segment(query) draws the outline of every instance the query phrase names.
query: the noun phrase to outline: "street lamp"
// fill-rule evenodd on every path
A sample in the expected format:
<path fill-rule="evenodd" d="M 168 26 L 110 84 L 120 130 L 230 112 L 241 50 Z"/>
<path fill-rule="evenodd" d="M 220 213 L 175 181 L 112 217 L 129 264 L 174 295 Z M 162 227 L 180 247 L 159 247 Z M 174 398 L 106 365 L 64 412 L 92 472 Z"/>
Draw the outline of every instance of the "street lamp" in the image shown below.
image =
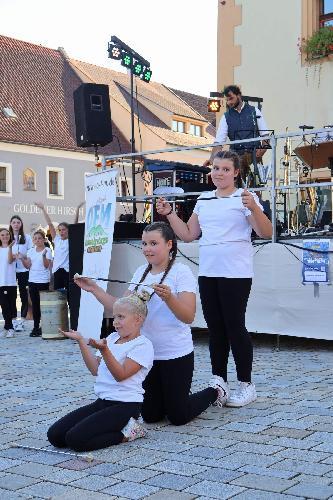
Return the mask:
<path fill-rule="evenodd" d="M 109 58 L 122 61 L 120 63 L 130 71 L 130 81 L 131 85 L 130 90 L 131 124 L 131 152 L 135 153 L 134 117 L 134 76 L 138 77 L 148 84 L 151 79 L 152 73 L 149 62 L 127 45 L 115 36 L 111 36 L 111 40 L 108 44 L 108 50 Z M 135 173 L 135 161 L 132 157 L 132 174 L 133 196 L 134 198 L 136 196 Z M 136 222 L 136 204 L 133 200 L 133 221 Z"/>

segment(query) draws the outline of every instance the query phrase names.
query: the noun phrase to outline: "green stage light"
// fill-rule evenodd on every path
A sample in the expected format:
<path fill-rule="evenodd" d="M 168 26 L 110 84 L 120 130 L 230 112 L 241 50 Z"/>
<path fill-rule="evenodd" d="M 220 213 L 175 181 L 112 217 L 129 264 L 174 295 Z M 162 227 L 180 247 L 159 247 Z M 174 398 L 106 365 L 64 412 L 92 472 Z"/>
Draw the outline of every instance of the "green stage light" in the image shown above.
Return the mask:
<path fill-rule="evenodd" d="M 141 77 L 143 81 L 148 82 L 146 83 L 150 82 L 152 76 L 152 72 L 150 68 L 145 68 L 143 72 Z"/>
<path fill-rule="evenodd" d="M 143 64 L 138 61 L 136 61 L 133 65 L 133 71 L 134 75 L 138 75 L 137 76 L 141 75 L 141 74 L 143 70 Z"/>
<path fill-rule="evenodd" d="M 121 59 L 121 63 L 124 67 L 131 68 L 133 63 L 133 59 L 132 55 L 129 54 L 125 52 L 122 55 Z"/>

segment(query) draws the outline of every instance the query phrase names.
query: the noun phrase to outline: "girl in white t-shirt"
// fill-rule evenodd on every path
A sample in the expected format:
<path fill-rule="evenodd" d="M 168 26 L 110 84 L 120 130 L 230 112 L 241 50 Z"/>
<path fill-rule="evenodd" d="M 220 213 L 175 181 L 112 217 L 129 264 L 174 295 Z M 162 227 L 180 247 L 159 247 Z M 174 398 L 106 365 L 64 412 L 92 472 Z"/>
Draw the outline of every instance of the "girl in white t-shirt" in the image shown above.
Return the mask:
<path fill-rule="evenodd" d="M 272 233 L 272 225 L 268 218 L 264 215 L 258 197 L 245 189 L 237 188 L 235 183 L 240 183 L 240 161 L 238 155 L 231 151 L 220 151 L 215 155 L 212 168 L 211 178 L 216 187 L 215 191 L 203 193 L 199 196 L 192 215 L 187 223 L 183 222 L 165 199 L 160 199 L 157 204 L 157 213 L 167 216 L 169 222 L 179 238 L 186 242 L 190 242 L 199 238 L 199 287 L 203 312 L 210 334 L 210 352 L 213 377 L 210 384 L 219 386 L 225 393 L 222 403 L 228 406 L 239 407 L 256 400 L 255 386 L 251 381 L 253 350 L 251 338 L 245 327 L 245 313 L 252 282 L 253 270 L 253 253 L 251 241 L 252 227 L 261 238 L 270 238 Z M 230 348 L 234 357 L 239 384 L 236 392 L 230 395 L 227 379 L 227 366 Z"/>
<path fill-rule="evenodd" d="M 142 384 L 153 363 L 153 347 L 151 342 L 139 333 L 147 313 L 145 300 L 136 295 L 121 298 L 114 303 L 114 325 L 117 331 L 112 333 L 107 339 L 97 340 L 89 339 L 89 345 L 99 350 L 98 358 L 92 353 L 83 337 L 76 331 L 63 332 L 66 336 L 78 342 L 83 359 L 89 371 L 96 377 L 94 389 L 98 399 L 93 403 L 73 411 L 53 424 L 48 431 L 48 439 L 55 447 L 68 447 L 76 451 L 89 451 L 107 447 L 145 435 L 144 429 L 134 421 L 140 414 L 144 391 Z"/>
<path fill-rule="evenodd" d="M 142 410 L 143 419 L 150 423 L 157 422 L 167 417 L 172 424 L 177 425 L 185 424 L 200 414 L 219 399 L 219 388 L 211 387 L 194 394 L 190 394 L 194 365 L 193 343 L 190 326 L 194 318 L 196 299 L 196 284 L 194 276 L 188 266 L 176 262 L 177 242 L 174 232 L 169 225 L 163 222 L 157 222 L 145 227 L 142 236 L 143 252 L 148 264 L 137 269 L 130 281 L 141 285 L 131 285 L 125 294 L 148 292 L 150 296 L 148 303 L 148 314 L 140 332 L 152 341 L 154 349 L 154 364 L 144 383 L 145 394 Z M 81 288 L 92 293 L 108 310 L 112 310 L 116 298 L 103 291 L 94 281 L 83 278 L 74 279 Z"/>
<path fill-rule="evenodd" d="M 9 338 L 14 337 L 14 331 L 12 319 L 15 315 L 17 290 L 16 285 L 16 266 L 15 257 L 13 256 L 12 249 L 14 242 L 11 237 L 10 232 L 5 228 L 0 228 L 0 304 L 2 311 L 3 318 L 5 322 L 3 335 Z"/>
<path fill-rule="evenodd" d="M 29 273 L 22 263 L 20 259 L 16 259 L 16 278 L 19 289 L 19 293 L 21 301 L 21 316 L 19 320 L 17 317 L 17 311 L 15 306 L 13 319 L 14 331 L 22 331 L 24 328 L 24 324 L 28 311 L 28 279 Z M 10 220 L 9 231 L 14 242 L 13 251 L 14 256 L 18 255 L 19 253 L 26 256 L 28 251 L 33 245 L 31 235 L 24 233 L 23 220 L 17 215 L 13 215 Z"/>
<path fill-rule="evenodd" d="M 40 309 L 40 291 L 44 291 L 49 290 L 50 276 L 50 265 L 52 261 L 52 253 L 50 248 L 45 247 L 45 233 L 41 230 L 36 230 L 33 235 L 33 239 L 34 247 L 29 250 L 26 257 L 21 254 L 17 255 L 22 261 L 23 265 L 29 270 L 29 294 L 31 299 L 34 324 L 33 329 L 30 334 L 31 337 L 37 337 L 42 335 L 42 331 L 40 327 L 41 310 Z"/>

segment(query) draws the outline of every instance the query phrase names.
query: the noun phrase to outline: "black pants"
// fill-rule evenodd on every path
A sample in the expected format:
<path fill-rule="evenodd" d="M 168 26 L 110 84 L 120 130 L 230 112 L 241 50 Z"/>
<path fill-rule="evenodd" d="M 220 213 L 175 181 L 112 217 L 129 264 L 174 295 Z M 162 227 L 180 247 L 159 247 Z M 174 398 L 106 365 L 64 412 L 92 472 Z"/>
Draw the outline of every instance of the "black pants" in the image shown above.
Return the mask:
<path fill-rule="evenodd" d="M 21 301 L 21 318 L 26 318 L 28 310 L 28 283 L 29 271 L 25 272 L 17 272 L 16 275 L 17 280 L 19 289 L 19 293 Z M 15 307 L 15 316 L 12 317 L 14 318 L 18 317 L 17 316 L 17 312 Z"/>
<path fill-rule="evenodd" d="M 141 403 L 131 402 L 121 402 L 98 399 L 93 403 L 75 410 L 59 420 L 50 427 L 47 433 L 47 436 L 51 444 L 56 447 L 68 447 L 76 451 L 90 451 L 107 447 L 121 443 L 124 437 L 121 431 L 128 422 L 131 417 L 138 418 L 141 408 Z"/>
<path fill-rule="evenodd" d="M 68 290 L 69 286 L 69 272 L 62 268 L 59 268 L 54 274 L 54 290 L 63 289 L 64 289 Z"/>
<path fill-rule="evenodd" d="M 252 369 L 253 355 L 252 339 L 246 329 L 245 322 L 245 316 L 248 299 L 250 293 L 252 282 L 252 278 L 221 278 L 207 277 L 199 276 L 199 287 L 203 314 L 209 330 L 210 337 L 209 344 L 212 369 L 212 373 L 222 377 L 227 382 L 227 368 L 229 353 L 231 348 L 235 362 L 238 380 L 246 382 L 250 382 Z"/>
<path fill-rule="evenodd" d="M 2 310 L 2 314 L 5 322 L 4 327 L 5 330 L 13 329 L 12 320 L 14 316 L 14 312 L 16 311 L 16 307 L 17 287 L 15 286 L 2 286 L 0 289 L 0 305 Z"/>
<path fill-rule="evenodd" d="M 184 425 L 207 409 L 209 405 L 215 402 L 217 398 L 217 393 L 216 389 L 208 388 L 194 394 L 190 394 L 194 365 L 194 354 L 193 352 L 185 356 L 169 360 L 155 360 L 152 368 L 148 374 L 143 384 L 145 391 L 142 412 L 143 419 L 148 423 L 153 423 L 161 420 L 166 416 L 173 425 Z"/>
<path fill-rule="evenodd" d="M 40 306 L 40 291 L 44 291 L 49 289 L 49 283 L 37 283 L 29 282 L 29 292 L 31 300 L 32 305 L 32 309 L 34 324 L 34 328 L 39 328 L 40 324 L 41 313 Z"/>

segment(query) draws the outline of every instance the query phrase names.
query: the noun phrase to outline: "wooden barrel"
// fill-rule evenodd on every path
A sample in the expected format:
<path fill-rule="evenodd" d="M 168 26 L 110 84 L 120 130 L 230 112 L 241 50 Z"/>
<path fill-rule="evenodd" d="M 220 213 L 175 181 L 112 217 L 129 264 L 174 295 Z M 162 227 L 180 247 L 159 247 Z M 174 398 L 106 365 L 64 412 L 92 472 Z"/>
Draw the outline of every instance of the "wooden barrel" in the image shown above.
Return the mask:
<path fill-rule="evenodd" d="M 41 319 L 42 337 L 44 339 L 62 339 L 67 338 L 58 331 L 59 328 L 67 332 L 69 327 L 68 322 L 68 309 L 66 291 L 65 293 L 58 291 L 40 291 L 40 298 Z"/>

